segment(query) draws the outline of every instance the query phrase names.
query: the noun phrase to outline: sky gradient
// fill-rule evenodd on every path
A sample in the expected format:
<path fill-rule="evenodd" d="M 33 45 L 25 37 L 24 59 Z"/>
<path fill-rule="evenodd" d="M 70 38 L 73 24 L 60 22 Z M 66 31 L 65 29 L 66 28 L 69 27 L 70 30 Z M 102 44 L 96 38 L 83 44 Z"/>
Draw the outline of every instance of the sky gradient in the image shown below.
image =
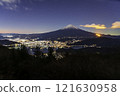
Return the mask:
<path fill-rule="evenodd" d="M 120 35 L 120 0 L 0 0 L 0 33 L 38 33 L 47 32 L 59 29 L 64 27 L 67 25 L 71 24 L 81 29 L 93 32 L 105 34 Z"/>

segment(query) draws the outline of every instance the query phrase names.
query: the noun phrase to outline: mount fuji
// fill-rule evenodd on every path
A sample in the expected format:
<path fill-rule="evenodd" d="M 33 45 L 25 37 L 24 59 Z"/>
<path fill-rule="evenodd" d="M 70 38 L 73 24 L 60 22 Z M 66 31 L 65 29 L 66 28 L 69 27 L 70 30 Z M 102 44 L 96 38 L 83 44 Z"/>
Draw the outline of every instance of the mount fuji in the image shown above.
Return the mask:
<path fill-rule="evenodd" d="M 55 31 L 39 34 L 30 34 L 26 36 L 32 39 L 35 38 L 39 38 L 41 40 L 55 40 L 67 38 L 71 39 L 69 38 L 74 39 L 82 39 L 86 38 L 84 39 L 89 38 L 95 38 L 96 37 L 95 33 L 90 32 L 82 30 L 73 25 L 69 24 L 71 25 L 68 25 L 65 27 L 61 29 Z"/>
<path fill-rule="evenodd" d="M 55 31 L 44 33 L 39 34 L 41 33 L 38 34 L 14 34 L 13 35 L 12 34 L 13 38 L 17 38 L 26 39 L 24 38 L 29 39 L 33 39 L 37 38 L 39 40 L 64 40 L 62 39 L 66 40 L 81 39 L 85 39 L 96 38 L 96 34 L 94 33 L 83 30 L 82 30 L 71 24 L 70 24 L 65 27 Z"/>

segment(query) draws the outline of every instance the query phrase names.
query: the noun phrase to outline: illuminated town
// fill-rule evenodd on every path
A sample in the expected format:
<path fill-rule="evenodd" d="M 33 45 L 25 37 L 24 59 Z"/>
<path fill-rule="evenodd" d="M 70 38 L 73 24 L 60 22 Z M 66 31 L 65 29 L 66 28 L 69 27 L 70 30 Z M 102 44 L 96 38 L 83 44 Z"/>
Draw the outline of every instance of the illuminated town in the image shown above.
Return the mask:
<path fill-rule="evenodd" d="M 34 55 L 34 50 L 36 47 L 40 48 L 40 49 L 45 55 L 48 51 L 48 48 L 51 47 L 53 48 L 56 53 L 57 48 L 58 49 L 71 49 L 69 48 L 76 49 L 80 49 L 89 47 L 93 47 L 102 48 L 100 46 L 96 46 L 96 44 L 88 45 L 84 44 L 86 45 L 71 45 L 77 42 L 81 42 L 83 40 L 76 40 L 74 39 L 70 41 L 71 40 L 63 42 L 55 40 L 56 41 L 46 40 L 41 40 L 31 39 L 33 40 L 25 39 L 16 38 L 14 39 L 7 39 L 10 41 L 17 42 L 15 44 L 7 45 L 3 45 L 6 46 L 10 49 L 21 49 L 21 46 L 24 45 L 28 50 L 30 55 Z M 96 35 L 99 37 L 100 37 L 100 35 Z"/>

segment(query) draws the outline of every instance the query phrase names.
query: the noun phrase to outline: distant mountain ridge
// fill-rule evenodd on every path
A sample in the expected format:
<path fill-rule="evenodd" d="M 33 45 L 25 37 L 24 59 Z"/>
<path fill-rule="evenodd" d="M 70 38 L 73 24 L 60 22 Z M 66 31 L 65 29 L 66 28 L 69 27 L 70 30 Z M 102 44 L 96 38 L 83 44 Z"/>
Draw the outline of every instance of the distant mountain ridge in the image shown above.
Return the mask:
<path fill-rule="evenodd" d="M 8 40 L 0 40 L 0 45 L 8 45 L 18 43 L 16 42 L 10 41 Z"/>

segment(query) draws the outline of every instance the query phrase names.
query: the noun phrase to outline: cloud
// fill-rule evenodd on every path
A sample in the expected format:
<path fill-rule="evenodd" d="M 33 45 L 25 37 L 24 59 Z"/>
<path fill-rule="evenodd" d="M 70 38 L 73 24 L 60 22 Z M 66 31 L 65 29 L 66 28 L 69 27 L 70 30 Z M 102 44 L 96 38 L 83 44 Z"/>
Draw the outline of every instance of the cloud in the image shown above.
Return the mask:
<path fill-rule="evenodd" d="M 88 24 L 84 25 L 80 25 L 80 26 L 85 27 L 98 29 L 106 29 L 107 27 L 103 24 Z"/>
<path fill-rule="evenodd" d="M 1 6 L 6 9 L 12 10 L 16 10 L 18 8 L 18 4 L 19 4 L 21 0 L 0 0 L 0 6 Z"/>
<path fill-rule="evenodd" d="M 0 0 L 1 2 L 8 3 L 14 3 L 18 0 Z"/>
<path fill-rule="evenodd" d="M 114 29 L 120 28 L 120 21 L 117 21 L 113 23 L 111 28 Z"/>
<path fill-rule="evenodd" d="M 0 6 L 3 6 L 3 4 L 4 3 L 0 2 Z"/>
<path fill-rule="evenodd" d="M 27 5 L 32 4 L 34 4 L 36 2 L 40 3 L 38 2 L 43 2 L 47 0 L 0 0 L 0 6 L 1 6 L 6 9 L 13 10 L 17 10 L 15 9 L 21 8 L 27 11 L 30 10 L 32 9 L 30 8 L 28 8 Z M 24 4 L 24 6 L 20 6 L 20 4 Z M 26 4 L 26 7 L 25 5 Z"/>
<path fill-rule="evenodd" d="M 20 3 L 21 0 L 0 0 L 0 1 L 3 5 L 7 5 L 12 4 Z"/>
<path fill-rule="evenodd" d="M 31 11 L 32 9 L 33 8 L 23 7 L 23 9 L 27 11 Z"/>

